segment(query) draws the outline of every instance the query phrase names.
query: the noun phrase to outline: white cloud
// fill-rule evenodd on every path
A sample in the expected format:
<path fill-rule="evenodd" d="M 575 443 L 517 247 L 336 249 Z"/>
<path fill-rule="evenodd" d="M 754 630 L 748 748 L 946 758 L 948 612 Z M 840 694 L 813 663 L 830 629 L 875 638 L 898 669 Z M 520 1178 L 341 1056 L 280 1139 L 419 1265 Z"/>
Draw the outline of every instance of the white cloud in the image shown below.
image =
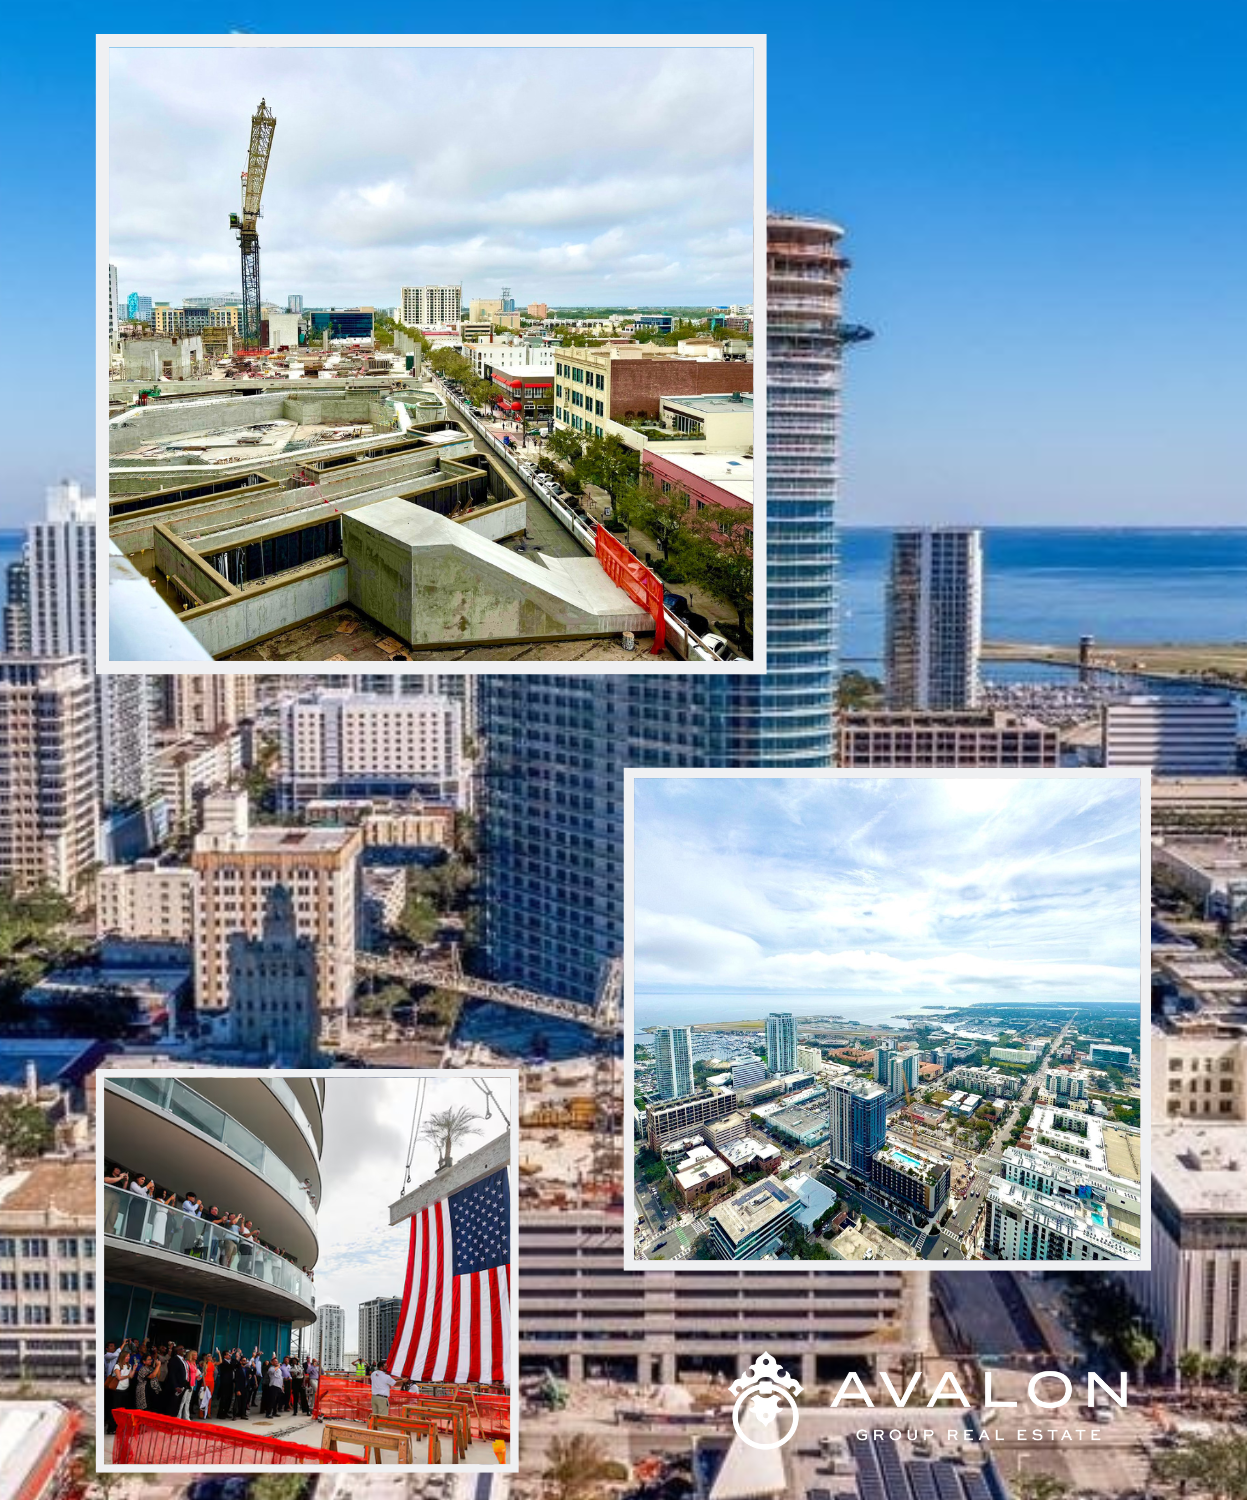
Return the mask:
<path fill-rule="evenodd" d="M 277 119 L 260 228 L 262 290 L 276 301 L 300 291 L 308 304 L 396 303 L 401 285 L 458 278 L 468 295 L 494 296 L 506 282 L 520 303 L 752 301 L 752 52 L 743 48 L 336 48 L 113 49 L 110 70 L 110 257 L 119 267 L 123 294 L 135 288 L 165 299 L 238 290 L 238 254 L 227 216 L 237 209 L 251 114 L 263 95 Z"/>

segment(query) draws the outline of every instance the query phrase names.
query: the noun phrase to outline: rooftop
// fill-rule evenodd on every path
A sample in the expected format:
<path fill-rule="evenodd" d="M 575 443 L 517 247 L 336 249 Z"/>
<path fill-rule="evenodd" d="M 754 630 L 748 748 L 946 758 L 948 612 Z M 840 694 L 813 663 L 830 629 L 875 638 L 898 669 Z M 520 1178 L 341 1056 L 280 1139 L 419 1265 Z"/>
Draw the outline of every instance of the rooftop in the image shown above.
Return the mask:
<path fill-rule="evenodd" d="M 1151 1170 L 1156 1183 L 1183 1214 L 1247 1217 L 1247 1126 L 1233 1123 L 1206 1125 L 1191 1122 L 1155 1123 L 1151 1133 Z"/>
<path fill-rule="evenodd" d="M 42 1215 L 49 1211 L 65 1215 L 94 1219 L 96 1194 L 94 1162 L 59 1158 L 45 1158 L 0 1177 L 0 1213 L 33 1212 Z"/>
<path fill-rule="evenodd" d="M 747 1237 L 763 1229 L 787 1210 L 801 1202 L 799 1195 L 785 1183 L 771 1177 L 739 1191 L 709 1211 L 708 1217 L 715 1221 L 733 1243 L 738 1244 Z"/>
<path fill-rule="evenodd" d="M 647 451 L 648 455 L 660 457 L 666 466 L 683 469 L 703 482 L 712 484 L 749 504 L 753 504 L 753 458 L 742 455 L 680 452 L 669 456 L 659 445 Z"/>

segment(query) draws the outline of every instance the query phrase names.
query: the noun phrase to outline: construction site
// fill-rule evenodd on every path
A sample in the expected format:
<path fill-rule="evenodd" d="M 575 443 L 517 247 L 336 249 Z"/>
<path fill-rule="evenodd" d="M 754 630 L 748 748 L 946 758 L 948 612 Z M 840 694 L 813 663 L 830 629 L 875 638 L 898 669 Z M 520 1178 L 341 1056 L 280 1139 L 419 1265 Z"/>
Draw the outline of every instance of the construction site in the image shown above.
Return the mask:
<path fill-rule="evenodd" d="M 404 337 L 399 351 L 377 350 L 372 339 L 321 337 L 319 346 L 265 345 L 271 324 L 261 316 L 258 219 L 276 121 L 262 100 L 253 118 L 240 213 L 229 216 L 240 247 L 243 295 L 238 330 L 203 327 L 195 336 L 130 340 L 108 386 L 109 661 L 216 661 L 609 660 L 658 668 L 678 659 L 714 659 L 687 627 L 665 613 L 662 582 L 603 526 L 572 505 L 422 368 L 420 345 Z"/>

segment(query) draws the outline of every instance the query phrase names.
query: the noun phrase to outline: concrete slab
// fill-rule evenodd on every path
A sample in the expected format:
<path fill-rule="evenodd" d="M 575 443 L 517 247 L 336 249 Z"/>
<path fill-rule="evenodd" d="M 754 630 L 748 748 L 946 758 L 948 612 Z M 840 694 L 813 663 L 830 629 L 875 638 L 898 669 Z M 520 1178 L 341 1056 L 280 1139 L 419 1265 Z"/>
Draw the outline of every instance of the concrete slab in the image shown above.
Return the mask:
<path fill-rule="evenodd" d="M 545 638 L 578 634 L 614 634 L 651 628 L 651 619 L 608 579 L 595 560 L 520 556 L 418 505 L 392 497 L 343 516 L 343 552 L 349 566 L 348 600 L 414 647 Z"/>

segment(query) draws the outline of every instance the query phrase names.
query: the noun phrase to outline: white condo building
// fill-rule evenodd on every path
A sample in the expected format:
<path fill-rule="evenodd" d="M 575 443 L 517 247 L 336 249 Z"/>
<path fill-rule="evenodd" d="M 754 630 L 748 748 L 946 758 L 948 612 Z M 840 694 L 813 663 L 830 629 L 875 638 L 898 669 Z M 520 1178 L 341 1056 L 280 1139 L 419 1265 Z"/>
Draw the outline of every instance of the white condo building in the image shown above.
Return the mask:
<path fill-rule="evenodd" d="M 796 1051 L 796 1030 L 793 1016 L 789 1013 L 770 1013 L 766 1022 L 767 1071 L 773 1076 L 793 1073 L 797 1070 Z"/>
<path fill-rule="evenodd" d="M 458 285 L 448 286 L 405 286 L 401 288 L 400 303 L 401 320 L 407 327 L 439 327 L 458 324 L 461 320 L 462 300 L 462 288 Z"/>
<path fill-rule="evenodd" d="M 887 705 L 890 710 L 954 710 L 974 707 L 978 697 L 978 675 L 981 644 L 982 572 L 981 533 L 974 529 L 911 529 L 894 533 L 888 588 L 885 649 Z"/>
<path fill-rule="evenodd" d="M 658 1094 L 661 1099 L 683 1098 L 693 1092 L 693 1078 L 690 1028 L 686 1027 L 658 1028 L 654 1034 Z"/>
<path fill-rule="evenodd" d="M 345 1369 L 343 1344 L 344 1322 L 344 1312 L 341 1306 L 334 1304 L 325 1304 L 320 1309 L 316 1328 L 317 1342 L 312 1355 L 319 1360 L 322 1369 L 331 1371 Z"/>

